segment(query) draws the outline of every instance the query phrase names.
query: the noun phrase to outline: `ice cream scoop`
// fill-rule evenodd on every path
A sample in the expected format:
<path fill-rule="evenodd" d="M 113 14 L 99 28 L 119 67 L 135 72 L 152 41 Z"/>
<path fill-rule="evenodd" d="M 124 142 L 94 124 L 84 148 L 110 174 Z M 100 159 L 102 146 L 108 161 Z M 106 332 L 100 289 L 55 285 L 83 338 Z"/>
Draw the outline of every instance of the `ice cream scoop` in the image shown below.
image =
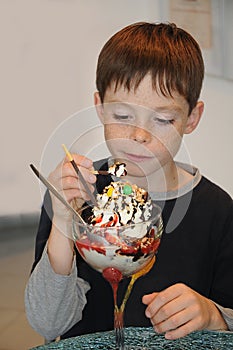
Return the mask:
<path fill-rule="evenodd" d="M 125 176 L 127 175 L 126 164 L 124 163 L 117 162 L 110 166 L 108 170 L 93 170 L 92 172 L 93 174 L 106 175 L 112 175 L 118 177 Z"/>

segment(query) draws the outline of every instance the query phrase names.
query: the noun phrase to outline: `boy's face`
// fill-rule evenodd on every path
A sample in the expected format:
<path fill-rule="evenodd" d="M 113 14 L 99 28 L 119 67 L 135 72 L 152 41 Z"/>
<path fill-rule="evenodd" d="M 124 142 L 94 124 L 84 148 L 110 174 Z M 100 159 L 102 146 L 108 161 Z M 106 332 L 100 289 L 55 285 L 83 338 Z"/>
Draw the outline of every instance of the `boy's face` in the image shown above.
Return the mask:
<path fill-rule="evenodd" d="M 184 134 L 192 132 L 198 123 L 203 109 L 203 103 L 198 103 L 189 117 L 188 114 L 189 107 L 187 102 L 183 97 L 176 93 L 173 94 L 173 98 L 164 96 L 156 92 L 152 87 L 150 75 L 147 75 L 142 81 L 136 91 L 132 90 L 129 91 L 121 86 L 116 90 L 114 85 L 107 89 L 104 99 L 104 104 L 100 103 L 99 93 L 95 93 L 95 102 L 98 114 L 104 125 L 105 137 L 109 150 L 114 158 L 127 164 L 127 171 L 130 176 L 142 176 L 149 175 L 156 171 L 162 167 L 165 172 L 169 170 L 175 156 L 178 151 Z"/>

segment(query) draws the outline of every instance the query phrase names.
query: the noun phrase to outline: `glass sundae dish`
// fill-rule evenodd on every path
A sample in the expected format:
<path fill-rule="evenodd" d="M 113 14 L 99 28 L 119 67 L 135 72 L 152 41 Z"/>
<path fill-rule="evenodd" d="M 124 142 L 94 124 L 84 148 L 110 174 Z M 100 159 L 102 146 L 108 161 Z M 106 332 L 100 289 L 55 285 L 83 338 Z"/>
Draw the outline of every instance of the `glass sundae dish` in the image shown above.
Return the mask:
<path fill-rule="evenodd" d="M 111 285 L 113 290 L 114 304 L 114 327 L 116 331 L 116 349 L 125 349 L 124 344 L 123 319 L 125 305 L 132 289 L 133 285 L 137 278 L 147 273 L 152 267 L 155 261 L 155 255 L 159 246 L 162 233 L 162 227 L 161 210 L 157 205 L 153 204 L 146 191 L 135 185 L 120 181 L 115 181 L 105 188 L 102 194 L 98 194 L 96 198 L 98 205 L 93 207 L 89 206 L 83 207 L 80 213 L 86 224 L 80 222 L 77 217 L 73 217 L 73 237 L 76 246 L 80 254 L 83 258 L 91 267 L 100 272 L 103 276 Z M 131 280 L 121 305 L 119 308 L 117 304 L 117 291 L 119 282 L 123 279 L 131 276 Z"/>

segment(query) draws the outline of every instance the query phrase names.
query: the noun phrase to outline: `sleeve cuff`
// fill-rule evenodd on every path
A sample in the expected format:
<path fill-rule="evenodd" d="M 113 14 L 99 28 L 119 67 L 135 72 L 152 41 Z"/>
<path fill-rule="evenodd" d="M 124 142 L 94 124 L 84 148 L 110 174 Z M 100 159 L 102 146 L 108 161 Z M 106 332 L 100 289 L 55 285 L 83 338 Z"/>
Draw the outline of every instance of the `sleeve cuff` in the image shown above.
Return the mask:
<path fill-rule="evenodd" d="M 213 301 L 216 306 L 220 312 L 228 327 L 228 330 L 232 332 L 233 332 L 233 309 L 223 307 L 215 302 Z"/>

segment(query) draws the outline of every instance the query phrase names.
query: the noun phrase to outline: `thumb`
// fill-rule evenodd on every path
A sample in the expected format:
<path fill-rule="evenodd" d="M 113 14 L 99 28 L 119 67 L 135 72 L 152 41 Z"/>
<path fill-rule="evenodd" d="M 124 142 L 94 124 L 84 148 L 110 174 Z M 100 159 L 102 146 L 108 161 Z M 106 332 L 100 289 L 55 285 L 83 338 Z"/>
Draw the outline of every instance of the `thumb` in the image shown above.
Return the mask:
<path fill-rule="evenodd" d="M 143 296 L 142 299 L 142 303 L 146 305 L 149 305 L 159 293 L 153 292 L 155 293 L 148 294 Z"/>

